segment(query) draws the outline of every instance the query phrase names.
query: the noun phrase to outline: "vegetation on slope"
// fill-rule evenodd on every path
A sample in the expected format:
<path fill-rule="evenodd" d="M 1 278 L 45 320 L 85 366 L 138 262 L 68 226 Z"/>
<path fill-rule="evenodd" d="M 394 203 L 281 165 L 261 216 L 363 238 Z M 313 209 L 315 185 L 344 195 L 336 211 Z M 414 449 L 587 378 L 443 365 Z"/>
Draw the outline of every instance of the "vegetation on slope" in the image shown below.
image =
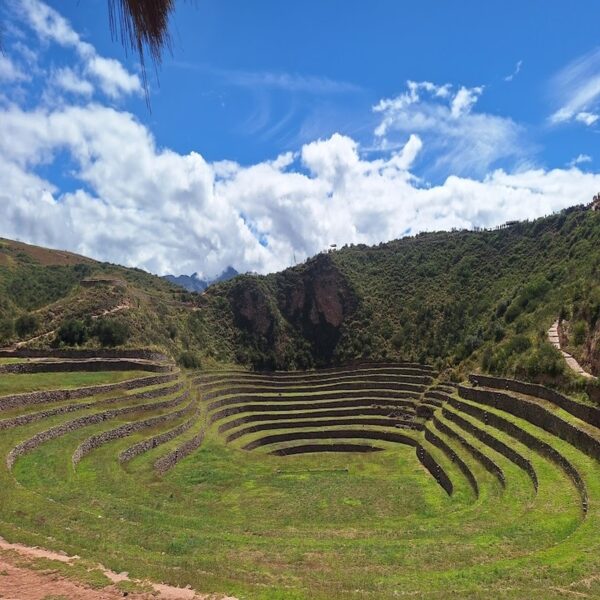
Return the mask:
<path fill-rule="evenodd" d="M 551 216 L 490 231 L 461 231 L 426 233 L 376 246 L 352 245 L 331 253 L 322 253 L 300 265 L 269 276 L 244 275 L 216 285 L 201 295 L 183 292 L 162 279 L 140 271 L 97 262 L 63 252 L 49 251 L 4 240 L 0 245 L 0 344 L 35 338 L 29 345 L 97 347 L 103 345 L 149 346 L 161 349 L 187 364 L 238 363 L 261 369 L 311 368 L 363 359 L 416 360 L 429 363 L 457 378 L 472 368 L 550 383 L 574 385 L 559 353 L 547 342 L 546 331 L 559 315 L 564 318 L 563 341 L 585 366 L 597 374 L 600 364 L 599 326 L 600 302 L 600 214 L 579 206 Z"/>
<path fill-rule="evenodd" d="M 222 318 L 232 320 L 230 347 L 236 348 L 236 359 L 261 367 L 294 368 L 347 362 L 360 358 L 414 360 L 433 363 L 441 369 L 471 368 L 476 365 L 495 373 L 550 380 L 562 376 L 564 365 L 559 353 L 546 342 L 546 331 L 561 312 L 589 315 L 582 344 L 587 344 L 600 308 L 600 214 L 578 207 L 555 215 L 491 231 L 463 231 L 426 233 L 373 247 L 349 246 L 330 254 L 322 254 L 300 266 L 267 277 L 248 276 L 211 288 L 203 299 L 208 307 L 222 306 Z M 597 366 L 598 348 L 594 345 L 588 364 Z M 337 280 L 332 287 L 333 272 Z"/>

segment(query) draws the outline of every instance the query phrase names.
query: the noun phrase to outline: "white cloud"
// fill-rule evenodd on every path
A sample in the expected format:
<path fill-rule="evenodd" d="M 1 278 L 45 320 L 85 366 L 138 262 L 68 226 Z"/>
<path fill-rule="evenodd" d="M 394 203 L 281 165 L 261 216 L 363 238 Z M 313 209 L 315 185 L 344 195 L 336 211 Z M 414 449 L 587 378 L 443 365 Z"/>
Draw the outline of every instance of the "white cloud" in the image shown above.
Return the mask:
<path fill-rule="evenodd" d="M 504 81 L 509 82 L 513 81 L 521 71 L 523 65 L 523 61 L 519 60 L 516 64 L 514 69 L 512 73 L 504 77 Z"/>
<path fill-rule="evenodd" d="M 598 117 L 594 112 L 600 101 L 600 48 L 578 58 L 570 63 L 554 76 L 551 83 L 551 91 L 558 107 L 550 117 L 550 122 L 554 124 L 563 123 L 575 119 L 588 125 L 594 124 Z"/>
<path fill-rule="evenodd" d="M 303 146 L 297 156 L 286 153 L 275 160 L 244 167 L 232 162 L 209 164 L 197 153 L 182 155 L 167 149 L 158 150 L 150 132 L 128 113 L 95 105 L 59 109 L 26 111 L 14 107 L 0 112 L 0 235 L 71 250 L 102 259 L 143 267 L 158 273 L 183 272 L 215 275 L 231 264 L 240 270 L 270 271 L 288 266 L 294 257 L 307 257 L 335 243 L 376 243 L 400 236 L 403 232 L 456 227 L 491 226 L 511 219 L 530 218 L 587 200 L 600 185 L 600 177 L 575 170 L 532 170 L 515 174 L 497 170 L 481 180 L 452 176 L 440 185 L 422 188 L 408 170 L 421 148 L 421 140 L 413 135 L 400 151 L 387 158 L 364 159 L 356 141 L 338 134 Z M 80 190 L 64 193 L 35 173 L 38 165 L 49 163 L 64 150 L 73 160 Z"/>
<path fill-rule="evenodd" d="M 114 59 L 109 59 L 98 56 L 93 56 L 87 63 L 86 71 L 92 76 L 98 80 L 100 86 L 106 95 L 112 98 L 118 98 L 123 95 L 127 95 L 139 93 L 143 90 L 138 76 L 130 73 L 124 68 L 120 62 Z"/>
<path fill-rule="evenodd" d="M 461 87 L 452 100 L 451 105 L 451 116 L 456 119 L 470 112 L 472 107 L 477 101 L 483 91 L 483 87 L 479 87 L 469 88 Z"/>
<path fill-rule="evenodd" d="M 11 61 L 10 58 L 0 53 L 0 81 L 5 82 L 16 82 L 28 79 L 24 72 Z"/>
<path fill-rule="evenodd" d="M 19 14 L 37 34 L 42 39 L 76 51 L 84 66 L 84 70 L 92 77 L 97 80 L 101 90 L 112 99 L 117 99 L 123 96 L 142 93 L 142 86 L 139 76 L 128 72 L 119 61 L 99 56 L 92 45 L 82 40 L 78 33 L 73 30 L 69 21 L 54 9 L 40 0 L 23 0 L 19 6 Z M 66 85 L 75 83 L 72 78 Z M 78 87 L 82 90 L 84 86 L 80 83 Z"/>
<path fill-rule="evenodd" d="M 77 252 L 103 260 L 141 267 L 157 273 L 199 273 L 201 277 L 216 275 L 231 264 L 239 270 L 272 271 L 327 248 L 331 243 L 376 243 L 423 230 L 495 225 L 508 220 L 534 217 L 589 200 L 600 186 L 600 176 L 576 168 L 590 157 L 579 156 L 568 169 L 551 170 L 528 169 L 517 172 L 490 168 L 498 159 L 514 156 L 514 147 L 522 147 L 519 127 L 512 120 L 476 111 L 483 88 L 409 82 L 405 94 L 379 102 L 374 109 L 381 120 L 376 132 L 379 153 L 365 152 L 357 140 L 338 133 L 255 165 L 242 166 L 232 161 L 207 162 L 198 152 L 183 154 L 158 146 L 149 130 L 130 113 L 93 102 L 78 106 L 95 82 L 109 98 L 139 92 L 139 80 L 117 62 L 99 56 L 57 12 L 38 1 L 23 0 L 28 20 L 43 39 L 75 50 L 76 64 L 55 68 L 48 83 L 69 93 L 54 103 L 8 102 L 0 105 L 0 235 Z M 410 172 L 431 151 L 439 164 L 454 174 L 433 187 Z M 270 85 L 312 86 L 320 81 L 283 80 L 266 82 Z M 68 191 L 57 184 L 70 176 Z M 69 165 L 68 173 L 61 169 L 61 160 Z"/>
<path fill-rule="evenodd" d="M 588 126 L 592 126 L 597 122 L 600 117 L 598 114 L 583 111 L 575 114 L 575 120 L 584 124 Z"/>
<path fill-rule="evenodd" d="M 586 154 L 579 154 L 578 156 L 571 160 L 568 164 L 569 167 L 574 167 L 581 164 L 584 164 L 592 162 L 592 157 Z"/>
<path fill-rule="evenodd" d="M 474 106 L 483 92 L 483 87 L 462 88 L 456 89 L 449 85 L 438 86 L 430 82 L 414 82 L 408 81 L 406 92 L 394 98 L 381 100 L 373 109 L 382 118 L 375 131 L 381 150 L 396 147 L 398 135 L 402 141 L 410 134 L 416 134 L 421 137 L 426 150 L 435 152 L 434 170 L 464 174 L 483 175 L 501 159 L 518 158 L 526 150 L 521 128 L 509 118 L 474 111 Z"/>
<path fill-rule="evenodd" d="M 82 96 L 89 97 L 93 94 L 93 85 L 88 81 L 79 76 L 74 70 L 68 67 L 56 69 L 53 78 L 53 82 L 60 88 L 65 91 Z"/>

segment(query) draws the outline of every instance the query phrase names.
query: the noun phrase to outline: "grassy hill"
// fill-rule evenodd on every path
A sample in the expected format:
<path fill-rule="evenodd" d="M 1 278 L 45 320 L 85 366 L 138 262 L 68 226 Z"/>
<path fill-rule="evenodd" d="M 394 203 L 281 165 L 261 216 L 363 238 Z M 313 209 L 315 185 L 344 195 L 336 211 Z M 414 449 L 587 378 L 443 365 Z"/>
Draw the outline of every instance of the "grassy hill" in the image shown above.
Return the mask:
<path fill-rule="evenodd" d="M 185 293 L 157 276 L 68 254 L 0 239 L 0 342 L 7 344 L 30 339 L 29 346 L 74 345 L 93 347 L 104 345 L 147 346 L 159 348 L 188 364 L 234 362 L 258 368 L 294 369 L 346 363 L 359 359 L 426 361 L 457 379 L 473 368 L 551 383 L 574 385 L 559 354 L 547 343 L 545 332 L 559 315 L 563 318 L 563 341 L 585 367 L 597 373 L 600 367 L 600 214 L 580 206 L 531 222 L 516 223 L 493 231 L 461 231 L 428 233 L 371 247 L 356 245 L 319 255 L 298 266 L 267 276 L 244 275 L 213 286 L 203 295 Z"/>
<path fill-rule="evenodd" d="M 247 275 L 210 289 L 203 297 L 203 305 L 230 324 L 218 332 L 231 332 L 231 337 L 222 341 L 231 358 L 260 367 L 301 368 L 348 362 L 359 358 L 413 360 L 434 363 L 438 369 L 462 372 L 475 366 L 497 373 L 549 380 L 563 377 L 563 363 L 558 353 L 546 342 L 546 331 L 559 315 L 565 320 L 565 332 L 577 331 L 579 335 L 568 335 L 570 348 L 587 367 L 597 372 L 599 364 L 598 324 L 600 313 L 600 213 L 577 207 L 552 216 L 491 231 L 463 231 L 428 233 L 372 247 L 362 245 L 345 247 L 333 253 L 322 254 L 297 267 L 264 277 Z M 215 337 L 213 322 L 199 314 L 207 340 Z"/>

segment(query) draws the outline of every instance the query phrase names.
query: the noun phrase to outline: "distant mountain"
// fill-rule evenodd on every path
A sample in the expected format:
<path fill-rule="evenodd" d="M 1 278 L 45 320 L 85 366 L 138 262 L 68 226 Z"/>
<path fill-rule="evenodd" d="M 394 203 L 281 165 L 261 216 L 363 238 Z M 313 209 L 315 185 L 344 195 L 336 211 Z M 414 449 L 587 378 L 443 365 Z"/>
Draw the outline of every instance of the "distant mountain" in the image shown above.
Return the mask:
<path fill-rule="evenodd" d="M 185 275 L 176 276 L 172 275 L 167 275 L 163 277 L 170 282 L 183 288 L 191 292 L 203 292 L 210 284 L 226 281 L 234 277 L 239 274 L 233 267 L 229 266 L 220 275 L 213 279 L 206 280 L 200 279 L 197 273 L 192 274 L 191 276 Z"/>

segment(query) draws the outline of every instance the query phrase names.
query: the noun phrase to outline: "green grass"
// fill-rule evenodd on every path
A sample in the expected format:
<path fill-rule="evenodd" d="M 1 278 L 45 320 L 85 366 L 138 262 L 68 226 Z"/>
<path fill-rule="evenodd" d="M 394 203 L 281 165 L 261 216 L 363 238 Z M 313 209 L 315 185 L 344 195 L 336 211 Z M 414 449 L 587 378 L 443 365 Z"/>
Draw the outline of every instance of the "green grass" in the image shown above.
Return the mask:
<path fill-rule="evenodd" d="M 56 373 L 12 374 L 0 374 L 0 396 L 43 390 L 68 389 L 119 382 L 135 378 L 148 376 L 148 372 L 134 371 L 113 372 L 108 371 L 104 372 L 78 372 Z"/>
<path fill-rule="evenodd" d="M 589 513 L 584 519 L 576 489 L 561 469 L 500 431 L 489 431 L 531 460 L 540 481 L 537 495 L 527 475 L 510 461 L 465 433 L 464 437 L 495 461 L 506 474 L 506 489 L 454 440 L 444 438 L 463 458 L 479 482 L 480 496 L 475 496 L 462 472 L 439 450 L 427 443 L 419 432 L 412 432 L 447 471 L 456 489 L 450 498 L 420 465 L 412 447 L 377 441 L 385 451 L 368 455 L 334 454 L 275 457 L 266 453 L 275 446 L 244 453 L 239 447 L 260 434 L 251 434 L 228 446 L 217 432 L 218 422 L 208 429 L 204 445 L 162 478 L 154 474 L 153 462 L 196 434 L 203 422 L 181 436 L 120 466 L 116 456 L 130 445 L 177 426 L 189 416 L 106 444 L 87 455 L 74 470 L 70 455 L 89 436 L 159 412 L 130 415 L 78 430 L 46 443 L 20 458 L 10 474 L 0 461 L 0 536 L 84 556 L 89 567 L 98 562 L 117 572 L 128 571 L 132 577 L 191 587 L 203 593 L 219 592 L 256 600 L 356 598 L 391 599 L 400 596 L 431 598 L 562 598 L 566 589 L 572 595 L 597 593 L 599 582 L 592 577 L 600 571 L 600 465 L 574 448 L 527 422 L 502 412 L 504 417 L 551 444 L 572 462 L 584 477 L 591 499 Z M 20 441 L 72 417 L 61 415 L 1 433 L 0 458 Z M 106 585 L 104 575 L 46 562 L 37 565 L 98 587 Z M 484 427 L 480 422 L 463 414 L 464 418 Z M 126 583 L 121 591 L 135 591 Z"/>

